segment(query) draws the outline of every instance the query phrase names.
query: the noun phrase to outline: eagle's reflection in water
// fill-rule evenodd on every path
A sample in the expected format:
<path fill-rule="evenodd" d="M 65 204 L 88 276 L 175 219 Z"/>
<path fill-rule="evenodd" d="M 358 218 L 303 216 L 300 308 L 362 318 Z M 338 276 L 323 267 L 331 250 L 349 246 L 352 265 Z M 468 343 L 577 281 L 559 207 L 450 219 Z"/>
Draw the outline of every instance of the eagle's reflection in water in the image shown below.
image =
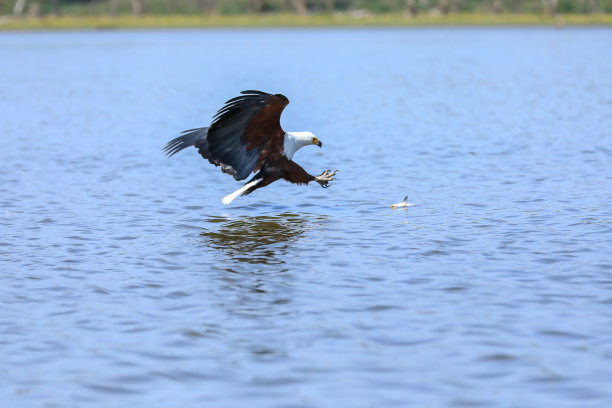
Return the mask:
<path fill-rule="evenodd" d="M 282 213 L 277 215 L 243 216 L 237 218 L 217 217 L 212 217 L 207 220 L 209 229 L 200 234 L 207 239 L 208 246 L 224 252 L 231 260 L 241 263 L 279 265 L 286 263 L 285 256 L 294 244 L 303 237 L 306 232 L 318 221 L 324 220 L 325 216 L 309 214 Z"/>

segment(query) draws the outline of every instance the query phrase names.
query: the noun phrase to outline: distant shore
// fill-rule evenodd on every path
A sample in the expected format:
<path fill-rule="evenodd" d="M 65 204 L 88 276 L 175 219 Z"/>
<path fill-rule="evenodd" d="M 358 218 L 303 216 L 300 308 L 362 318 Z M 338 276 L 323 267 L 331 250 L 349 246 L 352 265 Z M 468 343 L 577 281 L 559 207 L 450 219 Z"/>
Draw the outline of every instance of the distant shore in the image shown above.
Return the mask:
<path fill-rule="evenodd" d="M 421 14 L 414 17 L 406 14 L 379 14 L 357 15 L 344 13 L 340 14 L 313 14 L 307 15 L 285 14 L 229 15 L 182 15 L 106 16 L 54 16 L 15 18 L 8 16 L 0 16 L 0 31 L 21 30 L 106 29 L 192 28 L 238 28 L 293 27 L 424 27 L 467 26 L 544 26 L 553 27 L 576 26 L 612 26 L 612 14 L 566 14 L 548 15 L 526 14 L 473 14 L 469 13 L 442 15 Z"/>

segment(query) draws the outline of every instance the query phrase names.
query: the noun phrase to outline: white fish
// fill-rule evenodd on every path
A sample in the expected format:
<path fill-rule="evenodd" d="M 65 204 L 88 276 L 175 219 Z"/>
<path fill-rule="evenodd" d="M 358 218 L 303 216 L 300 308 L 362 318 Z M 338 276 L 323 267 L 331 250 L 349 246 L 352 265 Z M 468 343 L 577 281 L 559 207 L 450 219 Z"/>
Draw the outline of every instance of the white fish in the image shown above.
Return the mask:
<path fill-rule="evenodd" d="M 407 197 L 406 195 L 402 202 L 394 204 L 391 204 L 391 209 L 396 209 L 407 208 L 407 207 L 416 205 L 417 204 L 407 202 Z"/>

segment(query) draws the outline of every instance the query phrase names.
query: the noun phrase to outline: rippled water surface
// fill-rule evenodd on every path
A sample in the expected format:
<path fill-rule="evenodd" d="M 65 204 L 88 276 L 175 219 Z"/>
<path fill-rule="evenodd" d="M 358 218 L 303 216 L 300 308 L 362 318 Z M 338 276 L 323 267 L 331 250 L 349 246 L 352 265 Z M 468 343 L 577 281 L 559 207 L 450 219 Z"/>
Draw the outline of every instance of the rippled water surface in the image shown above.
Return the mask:
<path fill-rule="evenodd" d="M 164 407 L 391 407 L 492 406 L 517 407 L 612 406 L 612 30 L 495 29 L 385 30 L 301 30 L 16 33 L 0 35 L 0 392 L 6 407 Z M 339 168 L 339 178 L 330 189 L 279 182 L 224 207 L 221 198 L 241 186 L 189 150 L 167 160 L 160 148 L 182 130 L 205 125 L 222 103 L 245 88 L 284 93 L 292 100 L 281 119 L 285 130 L 312 130 L 323 142 L 323 148 L 305 147 L 294 158 L 311 173 Z M 417 206 L 392 211 L 389 206 L 406 196 Z"/>

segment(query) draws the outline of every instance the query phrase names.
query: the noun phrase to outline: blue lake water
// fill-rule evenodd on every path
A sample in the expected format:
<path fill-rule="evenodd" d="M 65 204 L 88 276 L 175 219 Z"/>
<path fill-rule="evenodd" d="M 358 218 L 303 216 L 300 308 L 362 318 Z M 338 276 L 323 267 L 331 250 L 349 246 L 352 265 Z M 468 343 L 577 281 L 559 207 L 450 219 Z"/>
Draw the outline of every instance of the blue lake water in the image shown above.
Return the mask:
<path fill-rule="evenodd" d="M 222 30 L 4 33 L 0 34 L 0 395 L 6 407 L 408 407 L 595 407 L 612 406 L 612 57 L 612 30 L 608 29 L 286 29 L 278 30 Z M 192 148 L 168 159 L 161 154 L 163 145 L 183 130 L 206 125 L 222 103 L 245 88 L 284 93 L 292 101 L 281 118 L 285 131 L 314 131 L 324 146 L 300 149 L 294 159 L 312 174 L 339 168 L 338 180 L 328 189 L 296 186 L 280 181 L 224 207 L 220 199 L 241 185 L 206 162 Z M 417 206 L 392 211 L 389 206 L 407 196 Z"/>

